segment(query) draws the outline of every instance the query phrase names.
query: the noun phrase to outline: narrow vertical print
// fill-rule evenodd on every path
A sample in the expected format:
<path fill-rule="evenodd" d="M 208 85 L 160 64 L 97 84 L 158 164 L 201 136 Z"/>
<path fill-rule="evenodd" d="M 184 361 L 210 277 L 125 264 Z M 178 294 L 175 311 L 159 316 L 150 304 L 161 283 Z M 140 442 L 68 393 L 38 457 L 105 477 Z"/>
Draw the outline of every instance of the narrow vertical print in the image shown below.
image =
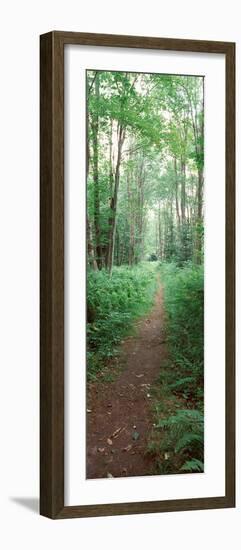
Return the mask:
<path fill-rule="evenodd" d="M 88 479 L 193 473 L 202 473 L 204 469 L 204 189 L 204 77 L 198 76 L 88 70 L 86 74 L 87 106 L 86 182 L 87 188 L 86 232 L 87 242 L 87 410 L 86 475 Z"/>

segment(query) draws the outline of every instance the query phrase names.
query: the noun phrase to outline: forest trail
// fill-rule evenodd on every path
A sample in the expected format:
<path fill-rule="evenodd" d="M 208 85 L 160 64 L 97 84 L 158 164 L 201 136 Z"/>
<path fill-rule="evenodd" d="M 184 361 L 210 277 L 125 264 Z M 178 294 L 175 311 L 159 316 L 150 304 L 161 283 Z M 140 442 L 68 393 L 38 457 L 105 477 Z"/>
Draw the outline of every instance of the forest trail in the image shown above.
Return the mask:
<path fill-rule="evenodd" d="M 163 341 L 163 291 L 160 282 L 155 297 L 154 304 L 150 312 L 135 323 L 135 334 L 124 339 L 120 347 L 118 361 L 122 368 L 114 382 L 101 383 L 97 382 L 88 384 L 87 399 L 87 478 L 123 477 L 148 475 L 153 473 L 152 469 L 153 459 L 146 454 L 148 438 L 154 422 L 152 412 L 152 398 L 149 392 L 151 386 L 159 376 L 161 363 L 166 358 L 166 347 Z"/>

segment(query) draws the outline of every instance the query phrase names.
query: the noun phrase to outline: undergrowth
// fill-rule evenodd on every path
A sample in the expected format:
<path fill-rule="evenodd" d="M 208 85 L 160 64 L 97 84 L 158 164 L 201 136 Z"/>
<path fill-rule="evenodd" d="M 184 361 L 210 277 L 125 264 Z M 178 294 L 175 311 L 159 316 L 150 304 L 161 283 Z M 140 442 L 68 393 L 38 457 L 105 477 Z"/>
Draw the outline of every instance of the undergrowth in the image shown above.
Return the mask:
<path fill-rule="evenodd" d="M 156 267 L 149 263 L 130 268 L 126 266 L 118 267 L 113 268 L 112 276 L 109 275 L 106 270 L 98 271 L 89 271 L 87 275 L 87 375 L 89 380 L 94 380 L 99 372 L 103 371 L 108 361 L 118 354 L 118 346 L 124 336 L 130 332 L 134 320 L 146 312 L 151 307 L 156 286 Z M 113 376 L 109 371 L 104 378 L 112 380 Z"/>
<path fill-rule="evenodd" d="M 181 268 L 173 264 L 165 264 L 160 267 L 162 281 L 164 289 L 164 299 L 166 338 L 169 358 L 166 364 L 162 366 L 159 382 L 155 391 L 155 427 L 151 435 L 148 451 L 155 456 L 159 473 L 201 472 L 204 468 L 203 459 L 204 442 L 203 385 L 204 337 L 203 316 L 204 294 L 203 267 L 189 264 Z"/>

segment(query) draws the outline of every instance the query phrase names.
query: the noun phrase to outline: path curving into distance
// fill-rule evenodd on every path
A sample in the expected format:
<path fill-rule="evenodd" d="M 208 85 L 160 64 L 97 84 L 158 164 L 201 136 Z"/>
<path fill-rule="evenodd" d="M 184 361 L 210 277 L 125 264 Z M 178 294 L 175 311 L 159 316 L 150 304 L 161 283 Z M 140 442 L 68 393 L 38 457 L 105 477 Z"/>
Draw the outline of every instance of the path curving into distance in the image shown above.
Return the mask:
<path fill-rule="evenodd" d="M 125 477 L 146 475 L 151 474 L 152 458 L 146 454 L 148 434 L 150 433 L 153 424 L 152 407 L 152 399 L 149 392 L 151 386 L 159 376 L 161 364 L 166 356 L 166 349 L 163 339 L 163 291 L 161 285 L 159 285 L 151 311 L 135 323 L 135 335 L 125 338 L 120 347 L 118 361 L 123 367 L 114 382 L 101 383 L 97 382 L 88 385 L 87 396 L 87 478 Z"/>

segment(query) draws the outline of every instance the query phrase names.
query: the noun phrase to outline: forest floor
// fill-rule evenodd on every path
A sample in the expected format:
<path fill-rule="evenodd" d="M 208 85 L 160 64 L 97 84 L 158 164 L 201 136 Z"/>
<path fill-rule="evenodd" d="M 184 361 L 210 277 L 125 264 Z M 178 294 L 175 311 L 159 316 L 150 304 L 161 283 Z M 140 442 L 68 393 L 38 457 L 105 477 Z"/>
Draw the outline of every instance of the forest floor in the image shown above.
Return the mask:
<path fill-rule="evenodd" d="M 93 478 L 141 476 L 154 473 L 153 468 L 153 458 L 147 452 L 148 438 L 153 427 L 154 419 L 153 409 L 154 405 L 154 398 L 150 389 L 157 379 L 160 373 L 160 368 L 167 356 L 164 333 L 163 289 L 159 282 L 154 304 L 150 312 L 135 323 L 134 334 L 125 338 L 120 345 L 118 360 L 118 373 L 114 380 L 110 382 L 102 380 L 88 383 L 87 394 L 87 478 Z"/>

